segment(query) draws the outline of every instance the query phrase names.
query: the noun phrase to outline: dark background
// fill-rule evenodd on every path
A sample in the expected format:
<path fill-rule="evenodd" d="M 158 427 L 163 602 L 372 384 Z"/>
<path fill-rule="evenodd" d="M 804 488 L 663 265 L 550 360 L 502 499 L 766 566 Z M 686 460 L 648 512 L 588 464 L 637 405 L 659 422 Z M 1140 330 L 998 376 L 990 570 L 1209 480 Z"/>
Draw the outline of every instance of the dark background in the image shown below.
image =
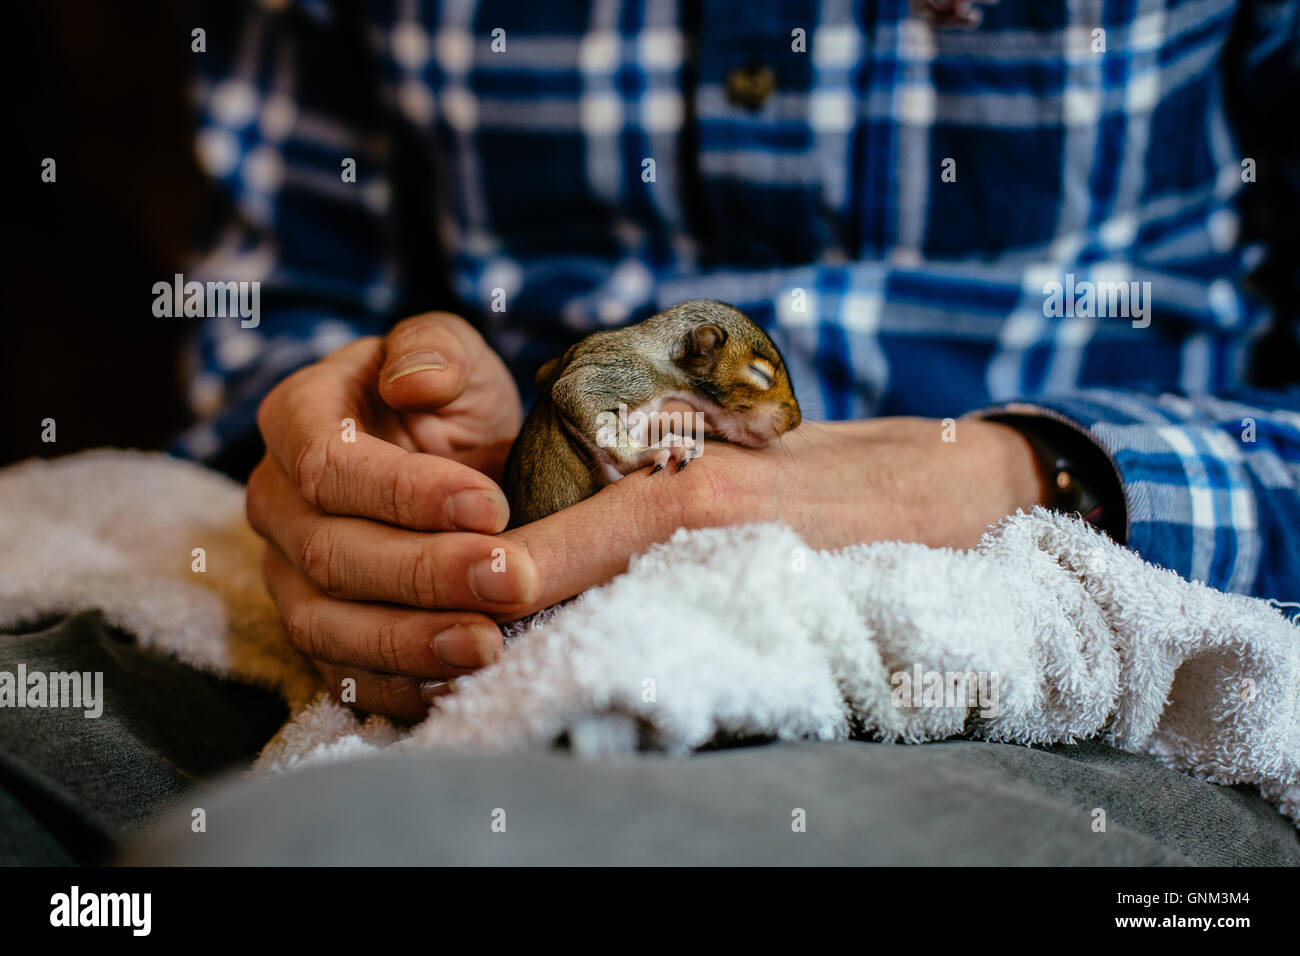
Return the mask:
<path fill-rule="evenodd" d="M 152 285 L 178 272 L 207 199 L 192 151 L 185 82 L 190 39 L 187 4 L 152 0 L 112 3 L 101 0 L 60 0 L 5 7 L 10 135 L 17 141 L 4 151 L 19 165 L 9 173 L 12 209 L 3 293 L 3 337 L 0 341 L 0 465 L 35 455 L 50 456 L 104 444 L 161 448 L 188 420 L 180 376 L 179 349 L 190 328 L 184 319 L 157 319 L 152 314 Z M 43 444 L 41 420 L 56 419 L 57 444 Z M 57 160 L 57 182 L 41 182 L 43 157 Z"/>

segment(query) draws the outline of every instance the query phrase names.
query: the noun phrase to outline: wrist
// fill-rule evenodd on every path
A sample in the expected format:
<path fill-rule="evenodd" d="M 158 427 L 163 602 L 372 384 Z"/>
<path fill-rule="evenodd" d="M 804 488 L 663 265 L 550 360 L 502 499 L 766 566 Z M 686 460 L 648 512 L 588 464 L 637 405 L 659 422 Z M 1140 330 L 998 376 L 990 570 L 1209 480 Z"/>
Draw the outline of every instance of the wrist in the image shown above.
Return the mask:
<path fill-rule="evenodd" d="M 1028 512 L 1036 506 L 1046 506 L 1052 498 L 1051 477 L 1032 441 L 1017 428 L 999 421 L 979 420 L 978 424 L 985 433 L 984 443 L 993 473 L 998 477 L 994 485 L 1000 490 L 1001 501 L 997 504 L 1003 516 L 1022 510 Z M 968 428 L 977 422 L 971 421 L 962 424 Z"/>
<path fill-rule="evenodd" d="M 1046 496 L 1043 506 L 1065 514 L 1075 514 L 1122 543 L 1125 537 L 1126 505 L 1118 474 L 1107 456 L 1086 432 L 1069 423 L 1047 416 L 1005 414 L 988 419 L 1007 425 L 1023 435 L 1037 457 L 1040 473 L 1046 478 Z"/>

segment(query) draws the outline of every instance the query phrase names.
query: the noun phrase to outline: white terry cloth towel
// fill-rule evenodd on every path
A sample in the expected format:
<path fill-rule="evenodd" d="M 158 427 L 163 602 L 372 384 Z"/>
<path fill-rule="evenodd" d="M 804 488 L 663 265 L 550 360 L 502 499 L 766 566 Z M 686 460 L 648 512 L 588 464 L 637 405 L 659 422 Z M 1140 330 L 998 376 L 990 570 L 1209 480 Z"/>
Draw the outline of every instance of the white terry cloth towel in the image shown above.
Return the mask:
<path fill-rule="evenodd" d="M 1097 736 L 1216 784 L 1250 783 L 1300 826 L 1300 628 L 1264 601 L 1219 592 L 1151 565 L 1075 519 L 1038 510 L 1004 520 L 975 550 L 959 552 L 903 543 L 863 544 L 835 552 L 816 551 L 779 524 L 685 531 L 644 553 L 617 579 L 514 628 L 502 660 L 466 679 L 409 733 L 376 716 L 363 721 L 324 694 L 310 667 L 288 645 L 259 579 L 260 543 L 244 523 L 241 488 L 223 477 L 161 455 L 100 450 L 47 462 L 29 462 L 0 472 L 0 628 L 52 613 L 101 608 L 109 621 L 192 665 L 281 689 L 295 714 L 263 751 L 256 768 L 265 773 L 397 747 L 505 750 L 550 745 L 563 735 L 582 754 L 628 753 L 647 746 L 680 755 L 721 736 L 838 739 L 854 734 L 916 743 L 959 735 L 1028 745 Z M 206 571 L 195 571 L 195 548 L 205 548 Z"/>

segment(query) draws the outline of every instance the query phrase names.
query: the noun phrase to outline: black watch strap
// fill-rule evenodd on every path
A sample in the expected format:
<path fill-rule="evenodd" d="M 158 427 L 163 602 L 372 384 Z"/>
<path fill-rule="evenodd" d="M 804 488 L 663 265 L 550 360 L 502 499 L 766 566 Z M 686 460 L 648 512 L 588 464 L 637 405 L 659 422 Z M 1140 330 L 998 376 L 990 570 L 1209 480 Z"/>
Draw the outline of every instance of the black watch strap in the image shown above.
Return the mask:
<path fill-rule="evenodd" d="M 1076 514 L 1120 543 L 1124 543 L 1127 529 L 1126 505 L 1118 475 L 1111 461 L 1089 436 L 1073 425 L 1043 416 L 1009 414 L 989 416 L 989 420 L 1001 422 L 1017 429 L 1029 442 L 1036 454 L 1049 487 L 1049 509 L 1068 514 Z"/>

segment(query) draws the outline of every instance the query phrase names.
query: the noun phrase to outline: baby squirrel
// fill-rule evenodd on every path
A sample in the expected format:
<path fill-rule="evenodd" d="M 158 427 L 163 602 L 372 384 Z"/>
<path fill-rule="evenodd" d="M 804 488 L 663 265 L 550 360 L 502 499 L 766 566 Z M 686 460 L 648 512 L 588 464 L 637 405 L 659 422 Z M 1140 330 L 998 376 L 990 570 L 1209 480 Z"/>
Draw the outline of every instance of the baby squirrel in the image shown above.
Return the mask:
<path fill-rule="evenodd" d="M 536 379 L 540 394 L 511 450 L 504 479 L 512 527 L 531 522 L 580 501 L 627 474 L 653 463 L 655 473 L 674 462 L 679 471 L 700 453 L 698 438 L 661 429 L 662 422 L 682 418 L 668 408 L 684 409 L 698 432 L 753 449 L 763 446 L 799 424 L 802 418 L 782 357 L 769 336 L 738 309 L 718 301 L 691 300 L 672 307 L 636 325 L 594 333 L 539 368 Z"/>

